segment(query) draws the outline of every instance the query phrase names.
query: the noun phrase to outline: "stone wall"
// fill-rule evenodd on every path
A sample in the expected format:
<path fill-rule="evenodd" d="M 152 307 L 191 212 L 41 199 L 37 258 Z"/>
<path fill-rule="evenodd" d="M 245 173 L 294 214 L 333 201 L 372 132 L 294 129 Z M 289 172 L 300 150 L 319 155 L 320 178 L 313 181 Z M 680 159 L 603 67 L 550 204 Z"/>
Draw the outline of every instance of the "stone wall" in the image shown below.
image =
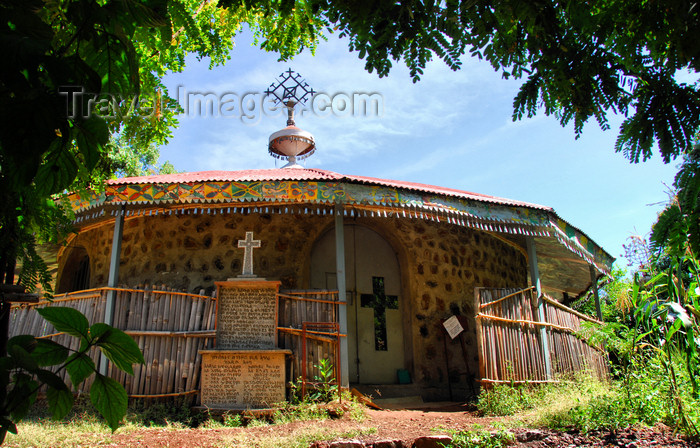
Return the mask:
<path fill-rule="evenodd" d="M 354 222 L 372 228 L 382 235 L 396 250 L 402 272 L 402 294 L 410 299 L 404 317 L 404 334 L 407 340 L 407 362 L 414 382 L 420 385 L 426 399 L 448 399 L 448 378 L 453 387 L 453 399 L 462 399 L 470 394 L 472 387 L 467 378 L 467 368 L 459 339 L 447 340 L 441 323 L 452 315 L 465 315 L 470 326 L 464 334 L 469 372 L 478 375 L 473 295 L 475 287 L 525 287 L 527 282 L 527 262 L 520 250 L 487 233 L 443 223 L 391 218 L 346 218 L 347 223 Z M 206 215 L 166 215 L 132 218 L 125 222 L 120 271 L 120 283 L 132 287 L 145 284 L 164 284 L 187 292 L 213 291 L 215 282 L 240 275 L 244 250 L 237 248 L 237 241 L 244 238 L 246 231 L 254 231 L 254 238 L 262 241 L 262 247 L 255 250 L 254 273 L 270 280 L 280 280 L 282 289 L 306 289 L 309 281 L 309 258 L 313 244 L 322 233 L 334 224 L 331 216 L 301 215 Z M 84 246 L 91 258 L 91 287 L 105 286 L 107 281 L 113 228 L 111 224 L 80 233 L 69 246 Z M 59 262 L 59 273 L 71 253 L 68 249 Z"/>
<path fill-rule="evenodd" d="M 238 248 L 238 240 L 245 239 L 245 231 L 254 231 L 254 239 L 261 240 L 261 247 L 254 250 L 254 273 L 259 276 L 281 281 L 283 289 L 300 288 L 306 259 L 298 254 L 309 254 L 311 246 L 321 230 L 332 222 L 332 217 L 309 215 L 200 215 L 164 215 L 127 219 L 124 227 L 119 278 L 119 283 L 131 287 L 147 284 L 154 285 L 164 284 L 183 291 L 198 293 L 203 288 L 209 295 L 214 289 L 214 282 L 241 275 L 244 250 Z M 107 282 L 114 225 L 108 224 L 79 234 L 69 245 L 85 247 L 90 257 L 91 287 L 105 286 Z M 59 273 L 64 269 L 63 265 L 71 250 L 67 249 L 59 263 Z"/>

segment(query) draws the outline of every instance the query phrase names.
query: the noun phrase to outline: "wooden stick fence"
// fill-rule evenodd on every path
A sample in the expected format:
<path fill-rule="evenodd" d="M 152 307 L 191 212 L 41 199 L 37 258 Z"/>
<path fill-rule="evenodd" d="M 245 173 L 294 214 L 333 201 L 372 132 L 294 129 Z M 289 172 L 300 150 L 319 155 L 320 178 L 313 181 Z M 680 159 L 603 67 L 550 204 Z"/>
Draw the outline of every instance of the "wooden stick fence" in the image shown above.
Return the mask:
<path fill-rule="evenodd" d="M 523 290 L 475 288 L 475 309 L 479 310 L 476 318 L 481 384 L 504 383 L 535 383 L 550 382 L 574 372 L 587 370 L 599 378 L 606 378 L 608 374 L 606 356 L 600 348 L 591 346 L 577 336 L 582 320 L 599 322 L 561 304 L 546 295 L 542 297 L 545 313 L 544 323 L 538 320 L 536 296 L 533 287 Z M 553 378 L 548 378 L 544 367 L 545 363 L 540 328 L 545 326 L 549 347 Z"/>
<path fill-rule="evenodd" d="M 101 288 L 56 296 L 53 301 L 24 306 L 13 307 L 10 319 L 10 336 L 21 334 L 30 334 L 40 337 L 46 337 L 68 346 L 72 350 L 78 350 L 77 339 L 65 334 L 57 333 L 54 328 L 40 317 L 35 309 L 47 306 L 65 306 L 74 308 L 85 314 L 91 324 L 104 321 L 107 291 L 112 290 L 116 292 L 114 321 L 113 325 L 131 335 L 139 346 L 146 361 L 144 365 L 134 366 L 134 376 L 128 375 L 108 363 L 108 374 L 123 385 L 130 397 L 153 398 L 193 395 L 199 391 L 199 378 L 201 358 L 198 354 L 199 350 L 213 347 L 215 337 L 216 299 L 210 296 L 190 294 L 170 290 L 163 286 L 157 290 L 147 287 L 137 289 L 117 288 Z M 91 384 L 90 379 L 77 387 L 78 392 L 87 392 Z M 102 361 L 98 351 L 89 354 L 97 366 Z M 64 372 L 64 381 L 69 381 L 68 376 Z"/>
<path fill-rule="evenodd" d="M 303 332 L 303 326 L 304 322 L 325 323 L 338 323 L 339 306 L 345 306 L 344 302 L 338 301 L 338 291 L 327 291 L 312 290 L 308 291 L 281 291 L 278 295 L 278 347 L 292 350 L 293 354 L 291 362 L 291 379 L 296 379 L 303 376 L 312 380 L 321 374 L 317 367 L 322 359 L 329 358 L 334 366 L 338 366 L 340 361 L 336 359 L 337 332 L 329 330 Z M 303 339 L 306 339 L 306 356 L 305 363 L 301 359 L 303 355 Z M 306 376 L 302 372 L 302 368 L 305 364 Z"/>

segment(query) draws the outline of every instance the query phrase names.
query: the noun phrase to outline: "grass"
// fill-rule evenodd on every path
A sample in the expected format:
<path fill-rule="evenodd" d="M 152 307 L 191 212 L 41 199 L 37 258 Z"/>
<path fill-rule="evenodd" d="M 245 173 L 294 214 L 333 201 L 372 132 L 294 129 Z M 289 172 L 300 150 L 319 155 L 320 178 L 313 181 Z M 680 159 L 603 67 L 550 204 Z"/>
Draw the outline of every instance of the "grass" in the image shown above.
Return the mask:
<path fill-rule="evenodd" d="M 588 375 L 584 374 L 555 383 L 532 385 L 519 385 L 499 384 L 488 390 L 482 392 L 476 407 L 483 415 L 492 416 L 500 416 L 513 415 L 532 423 L 538 423 L 538 418 L 544 414 L 555 414 L 567 411 L 572 405 L 585 403 L 593 397 L 606 397 L 612 393 L 611 385 L 600 382 Z"/>
<path fill-rule="evenodd" d="M 450 431 L 450 435 L 452 439 L 451 443 L 446 448 L 502 448 L 511 445 L 515 440 L 514 434 L 504 429 L 499 429 L 493 432 L 485 430 L 479 425 L 473 425 L 471 429 L 460 431 Z"/>
<path fill-rule="evenodd" d="M 204 413 L 192 412 L 185 402 L 173 401 L 166 403 L 149 403 L 139 402 L 131 403 L 124 424 L 117 432 L 121 433 L 136 431 L 161 430 L 165 429 L 175 431 L 196 427 L 202 430 L 229 428 L 245 426 L 251 428 L 302 421 L 321 421 L 347 413 L 353 420 L 361 422 L 365 415 L 363 406 L 351 400 L 346 400 L 341 403 L 335 402 L 324 404 L 305 402 L 296 405 L 282 404 L 272 416 L 248 419 L 237 413 L 228 413 L 216 418 Z M 72 447 L 101 446 L 115 443 L 111 431 L 88 400 L 79 399 L 70 415 L 62 421 L 52 421 L 44 403 L 37 403 L 26 420 L 18 424 L 18 435 L 8 434 L 4 445 L 19 448 L 42 447 Z M 316 425 L 312 427 L 300 427 L 287 436 L 280 437 L 270 436 L 247 440 L 245 433 L 224 435 L 219 446 L 305 447 L 314 441 L 348 438 L 376 432 L 376 428 L 363 428 L 347 432 L 331 431 Z"/>
<path fill-rule="evenodd" d="M 509 426 L 539 427 L 565 431 L 574 429 L 584 432 L 595 430 L 615 430 L 637 424 L 652 426 L 658 423 L 663 423 L 673 428 L 680 429 L 674 402 L 668 391 L 667 380 L 652 362 L 629 377 L 625 384 L 619 381 L 601 382 L 586 375 L 557 383 L 542 385 L 498 385 L 487 391 L 482 392 L 477 407 L 483 415 L 496 416 L 513 416 L 507 420 Z M 700 420 L 700 401 L 684 393 L 683 398 L 686 412 L 696 421 Z"/>
<path fill-rule="evenodd" d="M 290 434 L 282 436 L 274 435 L 258 438 L 251 438 L 245 435 L 225 436 L 221 436 L 222 448 L 246 446 L 246 447 L 267 448 L 306 448 L 315 441 L 326 441 L 355 438 L 364 435 L 370 435 L 377 432 L 377 428 L 368 428 L 356 429 L 348 431 L 334 431 L 316 427 L 305 427 L 296 430 Z"/>
<path fill-rule="evenodd" d="M 5 441 L 5 446 L 12 447 L 76 447 L 88 445 L 92 446 L 111 443 L 111 431 L 106 424 L 88 421 L 56 422 L 49 420 L 37 420 L 18 424 L 18 435 L 8 434 Z"/>
<path fill-rule="evenodd" d="M 9 434 L 5 442 L 5 446 L 16 448 L 45 447 L 67 447 L 74 448 L 90 446 L 103 446 L 114 443 L 111 432 L 105 424 L 99 422 L 83 421 L 56 422 L 41 420 L 18 424 L 19 434 L 15 435 Z M 305 426 L 296 429 L 288 435 L 267 435 L 260 437 L 251 437 L 244 432 L 232 435 L 221 434 L 217 445 L 223 447 L 234 447 L 247 446 L 263 448 L 305 448 L 315 441 L 333 440 L 353 438 L 376 433 L 377 429 L 372 427 L 342 431 L 328 430 L 318 426 Z M 141 430 L 162 430 L 163 427 L 153 427 L 147 428 L 129 423 L 118 432 Z M 186 429 L 181 424 L 169 424 L 164 427 L 175 431 Z M 201 429 L 206 432 L 207 424 Z"/>

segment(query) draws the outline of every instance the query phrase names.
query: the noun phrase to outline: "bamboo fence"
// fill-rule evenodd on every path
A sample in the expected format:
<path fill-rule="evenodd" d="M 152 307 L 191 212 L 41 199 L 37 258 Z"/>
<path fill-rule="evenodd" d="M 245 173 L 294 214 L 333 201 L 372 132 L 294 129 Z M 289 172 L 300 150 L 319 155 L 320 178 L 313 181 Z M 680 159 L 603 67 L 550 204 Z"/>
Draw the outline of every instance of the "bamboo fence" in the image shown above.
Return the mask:
<path fill-rule="evenodd" d="M 329 328 L 318 331 L 308 331 L 302 336 L 303 323 L 338 323 L 339 306 L 344 306 L 344 302 L 338 302 L 338 291 L 325 291 L 319 290 L 301 291 L 294 291 L 281 291 L 278 295 L 278 342 L 279 348 L 290 349 L 293 353 L 291 361 L 291 378 L 295 379 L 304 376 L 302 372 L 303 338 L 306 337 L 306 378 L 312 381 L 321 375 L 318 366 L 323 358 L 328 358 L 335 367 L 339 366 L 339 362 L 336 358 L 336 345 L 338 341 L 338 334 Z"/>
<path fill-rule="evenodd" d="M 602 348 L 591 346 L 578 335 L 582 321 L 600 322 L 559 303 L 544 294 L 541 298 L 544 312 L 544 322 L 538 319 L 537 298 L 533 288 L 522 290 L 476 288 L 475 297 L 480 374 L 482 385 L 497 383 L 535 383 L 555 381 L 575 372 L 587 370 L 599 378 L 606 378 L 608 374 L 606 357 Z M 553 374 L 549 378 L 545 369 L 545 355 L 543 351 L 542 328 L 545 330 Z"/>
<path fill-rule="evenodd" d="M 134 376 L 121 372 L 95 350 L 90 355 L 97 366 L 104 362 L 108 362 L 107 373 L 123 385 L 131 398 L 155 398 L 191 395 L 199 392 L 201 358 L 198 354 L 199 350 L 213 347 L 215 335 L 216 313 L 216 299 L 208 296 L 178 292 L 165 287 L 157 289 L 147 286 L 139 289 L 117 288 L 102 288 L 59 295 L 49 302 L 13 307 L 10 319 L 10 336 L 25 334 L 49 338 L 74 350 L 78 349 L 78 339 L 65 334 L 57 333 L 54 328 L 40 317 L 35 309 L 47 306 L 63 306 L 75 308 L 85 314 L 90 324 L 104 321 L 108 291 L 113 291 L 115 295 L 115 309 L 113 326 L 122 330 L 133 337 L 144 355 L 145 365 L 134 365 Z M 76 388 L 79 393 L 88 392 L 91 383 L 90 378 Z M 64 381 L 69 381 L 68 375 L 63 371 Z"/>

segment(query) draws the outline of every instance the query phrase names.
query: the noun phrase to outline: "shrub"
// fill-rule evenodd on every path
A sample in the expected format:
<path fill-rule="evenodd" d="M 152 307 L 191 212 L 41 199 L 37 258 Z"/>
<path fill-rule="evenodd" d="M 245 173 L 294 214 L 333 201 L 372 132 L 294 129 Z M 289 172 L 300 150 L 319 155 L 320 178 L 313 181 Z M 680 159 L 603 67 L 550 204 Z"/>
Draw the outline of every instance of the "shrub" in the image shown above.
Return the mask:
<path fill-rule="evenodd" d="M 511 415 L 535 407 L 540 399 L 542 392 L 537 386 L 501 384 L 496 384 L 490 389 L 482 391 L 477 404 L 477 408 L 481 414 L 491 416 L 500 416 Z"/>

